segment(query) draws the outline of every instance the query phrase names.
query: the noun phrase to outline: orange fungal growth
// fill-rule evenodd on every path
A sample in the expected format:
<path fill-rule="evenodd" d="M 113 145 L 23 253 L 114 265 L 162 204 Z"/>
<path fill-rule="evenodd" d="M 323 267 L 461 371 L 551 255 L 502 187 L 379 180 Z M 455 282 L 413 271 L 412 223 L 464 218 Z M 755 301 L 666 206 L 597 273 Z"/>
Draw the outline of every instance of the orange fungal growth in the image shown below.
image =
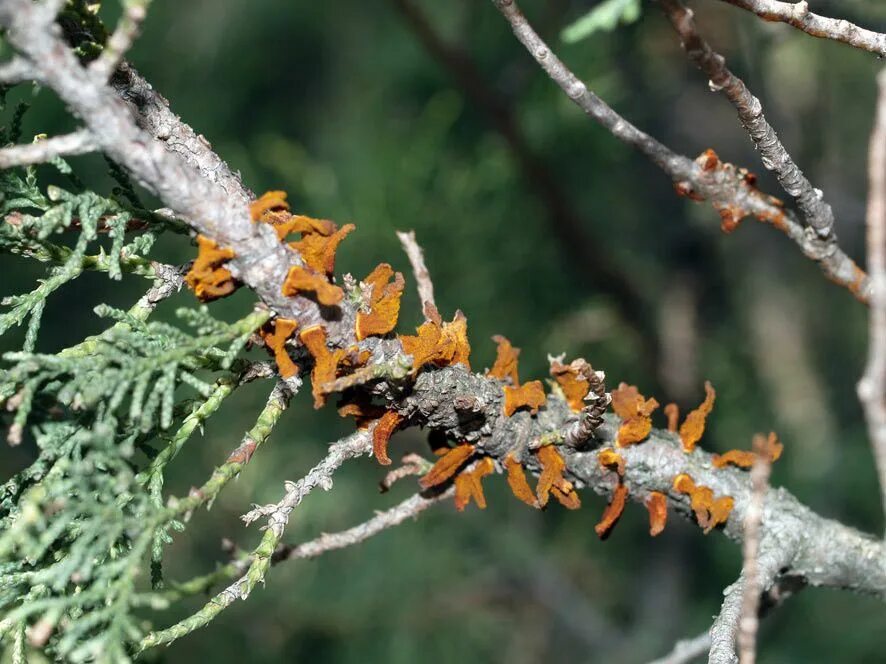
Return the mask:
<path fill-rule="evenodd" d="M 677 404 L 673 403 L 669 403 L 664 407 L 663 411 L 667 418 L 667 430 L 670 432 L 676 433 L 678 428 L 679 418 L 679 408 Z"/>
<path fill-rule="evenodd" d="M 651 414 L 659 405 L 655 398 L 645 399 L 636 387 L 622 382 L 617 389 L 612 391 L 612 407 L 616 414 L 622 419 L 622 423 L 617 434 L 616 444 L 619 448 L 644 441 L 652 429 Z"/>
<path fill-rule="evenodd" d="M 684 451 L 688 453 L 693 451 L 697 443 L 701 438 L 704 432 L 706 419 L 712 410 L 716 396 L 716 392 L 709 381 L 705 381 L 705 385 L 706 397 L 700 406 L 688 414 L 679 429 L 679 433 Z"/>
<path fill-rule="evenodd" d="M 521 349 L 513 347 L 509 340 L 505 337 L 501 335 L 496 335 L 491 338 L 497 345 L 497 352 L 495 361 L 492 368 L 487 371 L 486 376 L 505 380 L 509 380 L 514 386 L 519 385 L 518 368 L 518 360 Z"/>
<path fill-rule="evenodd" d="M 611 532 L 624 510 L 628 493 L 627 487 L 623 484 L 618 484 L 614 490 L 610 501 L 606 507 L 599 523 L 595 525 L 595 531 L 601 539 L 605 539 Z"/>
<path fill-rule="evenodd" d="M 580 500 L 571 483 L 562 476 L 566 466 L 563 458 L 554 445 L 545 445 L 536 452 L 537 457 L 542 467 L 536 490 L 536 494 L 540 505 L 545 507 L 551 494 L 565 507 L 569 509 L 577 509 L 580 505 Z"/>
<path fill-rule="evenodd" d="M 314 361 L 314 366 L 311 373 L 312 391 L 314 398 L 314 408 L 321 408 L 325 403 L 325 394 L 322 390 L 322 386 L 336 378 L 340 362 L 348 353 L 341 349 L 329 350 L 326 345 L 327 337 L 325 327 L 317 325 L 305 329 L 299 334 L 299 338 L 310 353 Z"/>
<path fill-rule="evenodd" d="M 690 476 L 686 474 L 680 474 L 673 480 L 673 487 L 676 492 L 690 495 L 690 505 L 694 512 L 698 523 L 707 535 L 713 528 L 726 522 L 734 506 L 734 500 L 731 496 L 714 497 L 713 490 L 704 486 L 697 486 Z"/>
<path fill-rule="evenodd" d="M 236 284 L 230 271 L 222 265 L 236 256 L 231 248 L 221 248 L 211 239 L 203 235 L 198 234 L 196 238 L 198 246 L 198 254 L 191 267 L 185 276 L 185 281 L 201 302 L 208 302 L 231 294 L 236 288 Z"/>
<path fill-rule="evenodd" d="M 405 352 L 413 357 L 413 370 L 417 372 L 426 364 L 433 364 L 439 367 L 460 363 L 470 368 L 469 360 L 470 346 L 467 337 L 467 321 L 463 314 L 458 310 L 452 322 L 442 324 L 437 320 L 429 320 L 418 327 L 416 336 L 399 335 L 399 339 Z"/>
<path fill-rule="evenodd" d="M 330 306 L 339 304 L 343 298 L 343 292 L 341 288 L 330 283 L 326 276 L 301 266 L 292 266 L 289 271 L 282 287 L 282 293 L 287 296 L 295 296 L 304 292 L 313 292 L 321 305 Z"/>
<path fill-rule="evenodd" d="M 249 207 L 251 217 L 253 221 L 263 221 L 268 212 L 289 211 L 289 205 L 287 202 L 287 194 L 283 191 L 268 191 L 256 200 L 251 203 Z"/>
<path fill-rule="evenodd" d="M 299 252 L 306 265 L 316 272 L 330 276 L 334 273 L 335 256 L 338 246 L 345 237 L 355 229 L 354 224 L 346 224 L 340 229 L 327 236 L 317 233 L 304 233 L 301 240 L 289 243 L 291 247 Z"/>
<path fill-rule="evenodd" d="M 458 475 L 455 479 L 455 506 L 458 511 L 462 512 L 472 499 L 479 509 L 486 509 L 486 502 L 481 483 L 482 478 L 494 472 L 494 463 L 491 458 L 485 457 L 477 461 L 474 466 Z"/>
<path fill-rule="evenodd" d="M 419 483 L 422 488 L 426 489 L 443 483 L 455 475 L 458 471 L 474 453 L 475 449 L 474 445 L 463 443 L 446 451 L 437 461 L 427 474 L 420 478 Z"/>
<path fill-rule="evenodd" d="M 586 371 L 590 368 L 585 360 L 579 359 L 567 365 L 561 363 L 557 361 L 552 362 L 550 370 L 551 375 L 556 381 L 562 390 L 567 403 L 574 412 L 579 412 L 585 407 L 584 398 L 588 393 L 590 388 L 590 382 L 587 377 Z"/>
<path fill-rule="evenodd" d="M 771 463 L 779 459 L 783 451 L 783 444 L 779 442 L 778 437 L 773 431 L 766 437 L 758 433 L 754 438 L 753 451 L 737 450 L 731 450 L 721 455 L 717 454 L 713 455 L 712 462 L 715 467 L 722 468 L 729 464 L 746 469 L 753 466 L 758 454 L 762 454 Z"/>
<path fill-rule="evenodd" d="M 540 508 L 539 502 L 535 494 L 532 490 L 528 482 L 523 467 L 510 452 L 506 458 L 504 463 L 507 474 L 507 478 L 508 484 L 514 496 L 531 507 Z"/>
<path fill-rule="evenodd" d="M 645 505 L 648 511 L 650 528 L 650 535 L 654 537 L 660 534 L 664 530 L 667 520 L 668 513 L 667 510 L 667 500 L 665 494 L 658 492 L 651 492 L 645 501 Z"/>
<path fill-rule="evenodd" d="M 298 367 L 291 359 L 285 346 L 286 341 L 290 338 L 298 326 L 297 321 L 278 317 L 258 331 L 267 348 L 274 354 L 276 366 L 281 377 L 285 379 L 294 376 L 298 373 Z"/>
<path fill-rule="evenodd" d="M 387 411 L 381 406 L 373 404 L 367 399 L 363 397 L 363 393 L 358 393 L 355 399 L 340 402 L 338 408 L 338 414 L 342 417 L 347 417 L 351 416 L 355 417 L 356 424 L 358 429 L 363 430 L 367 429 L 371 423 L 380 418 Z"/>
<path fill-rule="evenodd" d="M 598 452 L 598 461 L 603 468 L 615 470 L 619 476 L 624 476 L 626 466 L 626 462 L 623 456 L 611 448 L 607 448 Z"/>
<path fill-rule="evenodd" d="M 378 421 L 373 432 L 373 452 L 378 462 L 382 465 L 390 465 L 391 461 L 387 453 L 387 448 L 390 437 L 402 423 L 405 418 L 395 411 L 391 410 L 386 412 Z"/>
<path fill-rule="evenodd" d="M 503 411 L 506 417 L 512 416 L 515 412 L 521 408 L 529 408 L 531 414 L 536 414 L 541 406 L 544 406 L 546 402 L 546 396 L 541 381 L 535 380 L 523 384 L 518 386 L 503 386 L 504 398 Z"/>
<path fill-rule="evenodd" d="M 399 272 L 395 273 L 390 265 L 386 263 L 381 263 L 362 281 L 372 286 L 369 298 L 369 312 L 358 311 L 356 318 L 355 330 L 357 339 L 362 340 L 370 336 L 383 336 L 391 332 L 396 326 L 399 314 L 401 297 L 403 293 L 405 283 L 403 275 Z M 393 282 L 390 281 L 393 276 Z"/>

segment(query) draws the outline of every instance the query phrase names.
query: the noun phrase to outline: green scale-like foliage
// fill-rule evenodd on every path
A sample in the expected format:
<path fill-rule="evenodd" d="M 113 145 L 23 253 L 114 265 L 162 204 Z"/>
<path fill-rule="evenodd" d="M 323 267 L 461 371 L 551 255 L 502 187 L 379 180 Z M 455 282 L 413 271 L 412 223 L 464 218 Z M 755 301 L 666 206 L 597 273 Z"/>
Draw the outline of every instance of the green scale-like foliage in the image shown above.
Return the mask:
<path fill-rule="evenodd" d="M 232 574 L 230 570 L 162 588 L 162 552 L 173 530 L 183 530 L 185 515 L 214 498 L 244 464 L 222 462 L 197 495 L 184 498 L 163 497 L 166 468 L 190 437 L 238 385 L 248 362 L 241 357 L 250 337 L 270 317 L 266 310 L 255 310 L 233 323 L 216 320 L 204 306 L 178 309 L 176 325 L 149 319 L 154 305 L 143 298 L 126 311 L 100 304 L 94 312 L 108 323 L 105 331 L 56 353 L 36 352 L 42 314 L 52 294 L 87 271 L 104 272 L 117 281 L 127 274 L 149 278 L 173 293 L 178 270 L 167 267 L 160 274 L 147 256 L 160 232 L 184 230 L 179 221 L 145 209 L 127 176 L 112 162 L 108 174 L 119 184 L 108 196 L 86 188 L 64 160 L 56 159 L 48 165 L 0 171 L 0 253 L 15 254 L 47 265 L 44 277 L 28 292 L 4 297 L 0 311 L 0 336 L 18 325 L 27 325 L 23 349 L 0 356 L 0 406 L 9 443 L 35 447 L 34 461 L 0 485 L 0 650 L 8 650 L 18 663 L 38 649 L 61 661 L 129 661 L 146 630 L 145 611 L 164 608 L 170 598 L 201 591 Z M 19 142 L 25 106 L 20 105 L 0 133 L 0 144 Z M 42 181 L 44 173 L 57 182 L 59 174 L 68 182 L 64 187 Z M 260 427 L 250 434 L 260 442 L 271 432 Z"/>

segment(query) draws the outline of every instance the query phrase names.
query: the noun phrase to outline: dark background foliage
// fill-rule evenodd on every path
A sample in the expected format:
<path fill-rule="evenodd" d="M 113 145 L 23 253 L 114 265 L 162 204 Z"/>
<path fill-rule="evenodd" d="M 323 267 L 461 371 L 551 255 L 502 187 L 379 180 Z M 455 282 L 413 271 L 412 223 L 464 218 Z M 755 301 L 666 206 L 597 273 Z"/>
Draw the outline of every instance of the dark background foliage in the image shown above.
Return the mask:
<path fill-rule="evenodd" d="M 522 348 L 521 375 L 544 377 L 549 353 L 585 357 L 615 385 L 624 379 L 659 399 L 695 406 L 707 378 L 719 389 L 704 446 L 714 450 L 747 447 L 755 432 L 776 430 L 787 448 L 772 477 L 819 512 L 875 533 L 882 529 L 874 472 L 854 388 L 864 357 L 866 312 L 849 294 L 831 285 L 782 235 L 753 221 L 725 237 L 711 208 L 677 198 L 667 178 L 582 115 L 533 64 L 490 3 L 471 0 L 413 3 L 440 37 L 471 61 L 476 83 L 510 112 L 521 145 L 558 189 L 578 226 L 566 229 L 502 132 L 508 120 L 491 114 L 453 78 L 447 64 L 424 47 L 398 1 L 317 3 L 276 0 L 157 0 L 130 59 L 257 192 L 284 188 L 297 211 L 359 226 L 339 251 L 338 269 L 362 276 L 382 260 L 409 271 L 393 230 L 414 228 L 426 254 L 444 316 L 459 308 L 467 314 L 475 369 L 491 364 L 497 332 Z M 648 538 L 645 511 L 632 505 L 611 537 L 601 544 L 592 530 L 604 501 L 586 494 L 581 511 L 535 513 L 508 495 L 501 477 L 488 482 L 489 509 L 457 514 L 449 503 L 353 549 L 274 568 L 266 585 L 205 629 L 148 658 L 157 661 L 430 661 L 640 661 L 666 651 L 674 640 L 704 630 L 740 566 L 740 550 L 721 536 L 675 521 L 655 540 Z M 862 257 L 866 147 L 879 64 L 875 58 L 706 1 L 698 4 L 700 28 L 760 98 L 788 148 L 834 206 L 842 244 L 852 256 Z M 525 0 L 525 9 L 578 74 L 623 115 L 679 151 L 694 155 L 711 146 L 725 159 L 760 173 L 756 154 L 728 105 L 687 62 L 669 25 L 651 3 L 639 22 L 567 46 L 556 35 L 595 2 Z M 237 519 L 251 504 L 278 500 L 284 480 L 299 477 L 348 426 L 331 411 L 315 411 L 302 393 L 271 440 L 209 512 L 200 512 L 168 551 L 168 574 L 175 579 L 201 574 L 226 557 L 219 543 L 224 536 L 250 549 L 260 536 Z M 762 624 L 761 662 L 874 661 L 883 653 L 884 606 L 873 599 L 808 589 Z M 369 459 L 344 467 L 331 493 L 312 496 L 293 516 L 288 539 L 295 541 L 354 525 L 413 490 L 405 484 L 380 497 L 376 486 L 385 471 Z M 38 350 L 54 351 L 104 327 L 90 310 L 99 301 L 125 307 L 147 286 L 131 276 L 119 284 L 89 273 L 51 299 Z M 263 385 L 237 393 L 176 462 L 169 490 L 180 495 L 202 480 L 235 445 L 264 401 Z M 45 90 L 24 122 L 26 135 L 70 130 L 74 122 Z M 2 295 L 28 290 L 41 272 L 24 260 L 1 257 Z M 809 3 L 881 30 L 886 28 L 886 10 L 849 1 Z M 155 257 L 178 264 L 195 253 L 182 236 L 162 240 Z M 241 292 L 211 309 L 231 321 L 249 309 L 250 294 Z M 31 458 L 28 444 L 0 451 L 3 478 Z M 425 448 L 420 434 L 409 432 L 392 441 L 392 454 Z M 109 187 L 100 158 L 75 159 L 100 187 Z M 420 320 L 413 288 L 400 321 L 405 330 Z M 162 318 L 193 299 L 185 291 L 157 311 Z M 165 616 L 170 622 L 200 607 L 199 597 Z M 2 339 L 3 350 L 20 348 L 21 335 Z M 761 172 L 762 188 L 778 195 L 774 180 Z M 623 298 L 626 283 L 633 284 L 634 301 Z M 33 96 L 21 89 L 9 101 Z"/>

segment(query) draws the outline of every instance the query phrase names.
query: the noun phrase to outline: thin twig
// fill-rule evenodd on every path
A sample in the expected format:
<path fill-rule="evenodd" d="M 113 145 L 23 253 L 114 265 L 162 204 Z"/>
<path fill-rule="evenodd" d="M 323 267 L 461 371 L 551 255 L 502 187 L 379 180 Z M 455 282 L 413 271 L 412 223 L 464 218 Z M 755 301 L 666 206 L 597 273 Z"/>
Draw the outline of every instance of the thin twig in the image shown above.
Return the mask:
<path fill-rule="evenodd" d="M 413 495 L 394 507 L 378 513 L 373 517 L 363 523 L 341 532 L 330 534 L 323 534 L 317 538 L 299 545 L 280 545 L 275 552 L 271 562 L 277 563 L 289 560 L 312 558 L 317 557 L 329 551 L 345 548 L 364 541 L 387 529 L 400 524 L 410 518 L 414 518 L 431 506 L 453 496 L 454 490 L 451 486 L 447 491 L 428 497 L 418 494 Z"/>
<path fill-rule="evenodd" d="M 91 133 L 87 130 L 79 130 L 71 133 L 36 141 L 32 143 L 12 146 L 0 149 L 0 169 L 6 169 L 18 166 L 24 166 L 48 162 L 56 157 L 80 155 L 95 151 L 99 148 Z"/>
<path fill-rule="evenodd" d="M 756 656 L 756 639 L 759 622 L 758 612 L 762 588 L 758 567 L 758 560 L 762 528 L 763 510 L 771 469 L 770 457 L 765 446 L 765 438 L 758 436 L 754 440 L 754 449 L 756 456 L 750 475 L 752 490 L 745 513 L 743 551 L 743 572 L 744 584 L 742 589 L 741 612 L 739 622 L 738 640 L 739 659 L 742 664 L 754 664 Z"/>
<path fill-rule="evenodd" d="M 886 69 L 878 75 L 879 92 L 875 123 L 869 144 L 868 167 L 869 188 L 866 220 L 868 267 L 873 285 L 869 318 L 868 356 L 864 373 L 857 387 L 858 395 L 863 407 L 880 481 L 883 509 L 886 516 Z"/>
<path fill-rule="evenodd" d="M 814 13 L 809 10 L 809 4 L 804 0 L 797 2 L 784 2 L 776 0 L 722 0 L 728 3 L 751 12 L 765 20 L 786 23 L 812 36 L 840 42 L 881 56 L 886 56 L 886 35 L 862 28 L 845 20 L 826 17 Z"/>
<path fill-rule="evenodd" d="M 89 68 L 98 79 L 104 82 L 114 73 L 126 52 L 130 49 L 134 41 L 138 36 L 142 23 L 146 16 L 147 8 L 151 0 L 128 0 L 124 3 L 124 10 L 116 28 L 109 38 L 100 56 L 91 63 Z"/>
<path fill-rule="evenodd" d="M 257 583 L 263 581 L 292 511 L 317 485 L 328 490 L 332 485 L 332 474 L 346 461 L 371 451 L 371 430 L 357 432 L 331 445 L 327 456 L 299 481 L 286 483 L 286 494 L 280 502 L 263 507 L 257 507 L 242 518 L 249 523 L 265 516 L 269 521 L 261 541 L 249 556 L 250 564 L 242 576 L 215 596 L 199 611 L 166 629 L 148 634 L 140 643 L 140 650 L 171 642 L 208 624 L 222 611 L 238 599 L 246 599 Z"/>
<path fill-rule="evenodd" d="M 723 56 L 715 52 L 697 31 L 692 10 L 686 8 L 680 0 L 658 0 L 681 40 L 682 45 L 688 56 L 709 79 L 711 89 L 722 92 L 734 106 L 741 122 L 759 151 L 763 165 L 775 174 L 779 182 L 787 193 L 795 198 L 806 222 L 822 238 L 828 238 L 832 233 L 834 218 L 831 206 L 823 200 L 821 191 L 812 186 L 779 139 L 774 129 L 764 117 L 761 101 L 752 94 L 743 81 L 729 70 Z"/>
<path fill-rule="evenodd" d="M 29 80 L 39 80 L 38 71 L 26 59 L 15 55 L 12 59 L 0 65 L 0 85 L 11 86 Z"/>
<path fill-rule="evenodd" d="M 732 167 L 727 168 L 716 159 L 710 160 L 704 155 L 696 162 L 674 152 L 623 118 L 596 95 L 565 66 L 529 24 L 513 0 L 491 0 L 509 22 L 515 35 L 551 79 L 590 117 L 610 131 L 614 137 L 638 150 L 671 177 L 680 192 L 697 200 L 707 200 L 719 211 L 737 211 L 742 216 L 751 215 L 776 227 L 796 243 L 807 257 L 817 262 L 829 279 L 847 288 L 862 302 L 867 302 L 869 283 L 867 276 L 839 247 L 831 237 L 826 241 L 809 234 L 793 213 L 783 208 L 779 201 L 763 194 L 753 186 Z"/>
<path fill-rule="evenodd" d="M 412 267 L 417 284 L 418 291 L 423 307 L 428 304 L 436 308 L 433 284 L 425 262 L 423 252 L 416 240 L 414 231 L 405 232 L 397 231 L 397 236 L 401 243 L 402 247 L 408 258 Z"/>
<path fill-rule="evenodd" d="M 711 639 L 709 631 L 706 631 L 693 638 L 681 640 L 676 643 L 672 651 L 663 657 L 648 663 L 650 664 L 685 664 L 707 653 L 710 649 Z"/>

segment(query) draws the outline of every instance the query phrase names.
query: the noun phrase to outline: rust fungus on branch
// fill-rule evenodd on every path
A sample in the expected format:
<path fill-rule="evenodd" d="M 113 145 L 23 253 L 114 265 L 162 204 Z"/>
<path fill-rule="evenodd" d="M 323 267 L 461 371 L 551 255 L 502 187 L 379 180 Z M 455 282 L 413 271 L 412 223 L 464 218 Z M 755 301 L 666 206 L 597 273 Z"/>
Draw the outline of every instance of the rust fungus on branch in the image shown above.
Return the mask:
<path fill-rule="evenodd" d="M 770 432 L 767 438 L 760 434 L 754 436 L 753 451 L 739 450 L 730 450 L 723 454 L 714 454 L 712 460 L 714 466 L 722 468 L 730 464 L 740 468 L 748 469 L 752 467 L 757 457 L 757 450 L 761 451 L 770 464 L 779 459 L 783 451 L 783 445 L 774 432 Z"/>
<path fill-rule="evenodd" d="M 705 429 L 706 419 L 713 409 L 716 393 L 710 381 L 705 381 L 705 387 L 706 397 L 700 406 L 689 413 L 686 417 L 679 429 L 679 433 L 683 448 L 685 452 L 689 453 L 693 451 L 697 443 L 702 437 Z"/>
<path fill-rule="evenodd" d="M 649 514 L 650 535 L 654 537 L 660 534 L 664 530 L 667 520 L 668 513 L 667 510 L 667 497 L 662 493 L 653 491 L 649 494 L 644 502 Z"/>
<path fill-rule="evenodd" d="M 427 474 L 424 475 L 419 481 L 420 486 L 425 489 L 444 483 L 455 475 L 458 471 L 473 455 L 475 450 L 475 446 L 467 443 L 462 443 L 444 452 Z"/>
<path fill-rule="evenodd" d="M 391 460 L 387 453 L 387 448 L 390 437 L 399 427 L 406 418 L 395 411 L 391 410 L 384 413 L 378 421 L 373 431 L 373 453 L 380 465 L 391 465 Z"/>
<path fill-rule="evenodd" d="M 313 358 L 314 366 L 311 373 L 312 391 L 314 398 L 314 408 L 321 408 L 325 403 L 326 393 L 322 390 L 323 385 L 335 379 L 338 372 L 339 364 L 350 354 L 345 350 L 341 349 L 329 350 L 326 345 L 327 337 L 325 327 L 316 325 L 305 329 L 299 334 L 299 338 Z"/>
<path fill-rule="evenodd" d="M 201 302 L 208 302 L 231 294 L 237 288 L 231 272 L 223 265 L 236 255 L 231 248 L 220 248 L 215 241 L 199 233 L 196 238 L 198 246 L 198 254 L 191 267 L 185 276 L 185 281 Z"/>
<path fill-rule="evenodd" d="M 664 407 L 663 411 L 667 419 L 667 431 L 674 433 L 678 432 L 679 416 L 679 406 L 675 403 L 669 403 Z"/>
<path fill-rule="evenodd" d="M 455 506 L 458 511 L 463 511 L 472 499 L 479 509 L 486 509 L 486 502 L 481 483 L 482 478 L 494 472 L 494 461 L 488 457 L 484 457 L 475 463 L 473 467 L 461 472 L 455 479 Z"/>
<path fill-rule="evenodd" d="M 405 352 L 413 357 L 413 371 L 418 372 L 425 364 L 432 364 L 438 367 L 443 367 L 461 363 L 470 370 L 469 356 L 471 348 L 467 337 L 467 320 L 461 312 L 457 311 L 452 322 L 442 323 L 436 309 L 430 306 L 432 318 L 418 327 L 416 336 L 400 335 L 399 339 Z"/>
<path fill-rule="evenodd" d="M 287 341 L 299 326 L 296 320 L 278 317 L 267 323 L 259 330 L 259 335 L 266 346 L 273 354 L 278 371 L 281 377 L 285 379 L 294 376 L 298 373 L 298 368 L 289 355 L 285 345 Z"/>
<path fill-rule="evenodd" d="M 641 442 L 649 435 L 652 427 L 651 414 L 660 404 L 653 398 L 647 399 L 639 392 L 637 387 L 623 382 L 611 393 L 613 410 L 622 420 L 616 439 L 616 447 L 624 447 Z"/>
<path fill-rule="evenodd" d="M 314 293 L 318 302 L 325 306 L 333 306 L 339 304 L 343 298 L 343 292 L 341 288 L 329 282 L 326 276 L 302 266 L 292 266 L 288 272 L 282 287 L 282 293 L 287 296 L 295 296 L 301 293 L 310 292 Z"/>
<path fill-rule="evenodd" d="M 319 273 L 330 276 L 334 273 L 335 256 L 338 246 L 345 237 L 355 229 L 355 224 L 347 224 L 328 235 L 318 232 L 303 232 L 301 241 L 289 242 L 289 246 L 298 251 L 307 266 Z"/>
<path fill-rule="evenodd" d="M 721 228 L 724 233 L 730 233 L 737 229 L 743 219 L 752 215 L 760 221 L 771 224 L 783 232 L 787 230 L 783 201 L 759 190 L 756 185 L 757 179 L 756 175 L 747 170 L 721 160 L 714 150 L 708 149 L 696 158 L 695 162 L 702 170 L 701 178 L 717 190 L 732 192 L 726 199 L 711 198 L 711 203 L 721 218 Z M 675 184 L 676 193 L 696 201 L 705 201 L 705 196 L 698 192 L 690 182 L 682 181 Z"/>
<path fill-rule="evenodd" d="M 522 408 L 528 408 L 531 414 L 536 414 L 540 407 L 544 406 L 546 402 L 546 397 L 542 383 L 538 380 L 534 380 L 518 386 L 503 386 L 504 397 L 503 410 L 505 416 L 510 417 L 518 410 Z"/>
<path fill-rule="evenodd" d="M 525 472 L 522 465 L 517 460 L 512 453 L 508 453 L 504 463 L 507 474 L 507 478 L 508 484 L 514 496 L 531 507 L 540 508 L 540 504 L 536 495 L 531 488 L 526 478 Z"/>
<path fill-rule="evenodd" d="M 402 273 L 394 271 L 388 263 L 381 263 L 362 281 L 371 288 L 367 304 L 368 311 L 357 310 L 355 329 L 357 339 L 362 340 L 370 336 L 383 336 L 391 332 L 397 324 L 400 308 L 401 297 L 403 293 L 405 282 Z"/>
<path fill-rule="evenodd" d="M 353 391 L 346 393 L 346 397 L 338 403 L 338 414 L 342 417 L 347 417 L 354 416 L 357 428 L 363 430 L 369 427 L 372 422 L 380 418 L 386 411 L 384 407 L 372 403 L 371 398 L 372 397 L 361 391 Z"/>
<path fill-rule="evenodd" d="M 599 523 L 595 525 L 595 531 L 602 540 L 608 537 L 624 510 L 628 493 L 627 487 L 620 483 L 615 487 L 610 501 L 606 507 Z"/>
<path fill-rule="evenodd" d="M 590 390 L 593 371 L 590 365 L 583 359 L 579 358 L 567 365 L 555 360 L 551 361 L 550 372 L 562 391 L 565 400 L 573 412 L 579 412 L 586 406 L 584 399 Z"/>
<path fill-rule="evenodd" d="M 554 445 L 545 445 L 538 450 L 536 454 L 542 468 L 537 485 L 536 492 L 539 503 L 543 508 L 548 502 L 549 496 L 553 495 L 563 506 L 569 509 L 577 509 L 581 503 L 572 483 L 563 477 L 563 472 L 566 467 L 564 460 Z"/>
<path fill-rule="evenodd" d="M 673 489 L 679 493 L 690 495 L 690 505 L 696 517 L 697 522 L 703 528 L 705 535 L 719 525 L 726 523 L 734 505 L 734 499 L 729 496 L 714 497 L 713 489 L 703 486 L 697 486 L 691 477 L 687 474 L 680 474 L 673 480 Z"/>
<path fill-rule="evenodd" d="M 268 223 L 274 224 L 274 220 L 279 216 L 289 217 L 288 211 L 289 207 L 287 200 L 287 194 L 283 191 L 273 190 L 265 193 L 249 205 L 250 215 L 254 222 L 262 221 Z"/>
<path fill-rule="evenodd" d="M 623 477 L 626 469 L 626 462 L 623 456 L 611 448 L 606 448 L 599 451 L 597 455 L 600 466 L 605 469 L 613 470 L 621 477 Z"/>
<path fill-rule="evenodd" d="M 518 364 L 518 360 L 520 353 L 520 349 L 513 347 L 510 341 L 505 337 L 501 335 L 496 335 L 491 338 L 497 345 L 496 354 L 496 358 L 492 368 L 487 371 L 486 376 L 503 380 L 510 380 L 512 385 L 519 385 Z"/>

